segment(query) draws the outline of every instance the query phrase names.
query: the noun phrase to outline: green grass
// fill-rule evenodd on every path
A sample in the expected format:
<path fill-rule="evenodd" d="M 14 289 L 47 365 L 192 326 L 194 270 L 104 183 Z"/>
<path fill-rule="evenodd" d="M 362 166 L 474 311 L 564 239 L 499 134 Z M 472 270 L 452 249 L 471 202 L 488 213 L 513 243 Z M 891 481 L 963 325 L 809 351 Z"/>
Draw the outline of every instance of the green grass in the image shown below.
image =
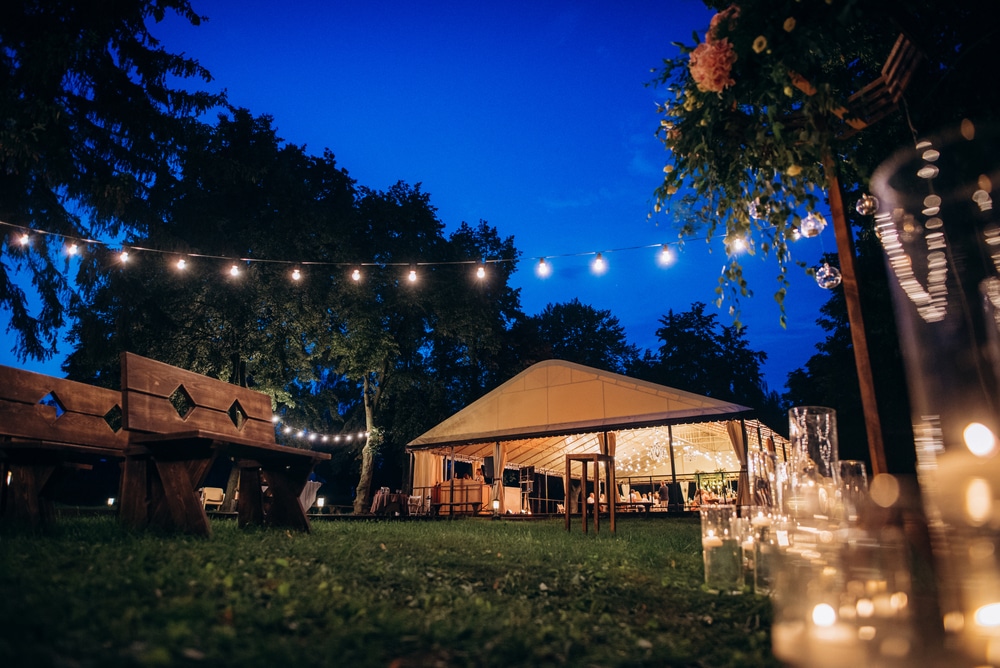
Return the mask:
<path fill-rule="evenodd" d="M 232 520 L 213 520 L 213 537 L 208 540 L 125 531 L 109 517 L 62 518 L 58 525 L 41 534 L 9 527 L 0 530 L 0 666 L 272 666 L 276 667 L 335 666 L 773 666 L 768 637 L 772 609 L 766 597 L 720 596 L 703 592 L 698 520 L 620 520 L 617 533 L 583 534 L 577 519 L 572 532 L 565 532 L 562 521 L 315 522 L 310 536 L 278 530 L 240 530 Z"/>

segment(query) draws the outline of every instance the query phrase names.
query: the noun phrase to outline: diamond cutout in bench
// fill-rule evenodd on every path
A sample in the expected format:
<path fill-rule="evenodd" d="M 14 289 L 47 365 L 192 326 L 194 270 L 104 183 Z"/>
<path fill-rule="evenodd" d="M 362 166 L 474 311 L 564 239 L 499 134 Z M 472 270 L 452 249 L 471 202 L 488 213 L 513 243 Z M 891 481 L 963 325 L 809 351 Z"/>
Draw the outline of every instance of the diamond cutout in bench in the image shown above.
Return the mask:
<path fill-rule="evenodd" d="M 195 409 L 195 403 L 186 390 L 183 385 L 179 385 L 169 397 L 169 401 L 182 419 L 186 419 L 189 414 Z"/>
<path fill-rule="evenodd" d="M 39 403 L 37 404 L 54 408 L 57 420 L 67 411 L 54 392 L 49 392 L 37 402 Z"/>
<path fill-rule="evenodd" d="M 121 407 L 116 404 L 102 417 L 113 432 L 117 433 L 123 428 L 123 413 Z"/>
<path fill-rule="evenodd" d="M 234 425 L 236 426 L 237 430 L 242 430 L 243 427 L 247 419 L 247 416 L 244 410 L 241 406 L 238 401 L 234 401 L 228 410 L 228 414 Z"/>

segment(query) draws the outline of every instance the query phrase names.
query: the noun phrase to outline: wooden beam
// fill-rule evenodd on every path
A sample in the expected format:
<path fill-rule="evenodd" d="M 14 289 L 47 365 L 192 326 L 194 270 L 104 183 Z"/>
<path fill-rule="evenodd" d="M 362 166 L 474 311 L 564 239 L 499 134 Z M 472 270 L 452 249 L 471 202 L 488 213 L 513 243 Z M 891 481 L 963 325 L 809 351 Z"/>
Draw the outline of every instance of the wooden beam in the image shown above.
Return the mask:
<path fill-rule="evenodd" d="M 873 475 L 888 473 L 880 420 L 860 300 L 859 286 L 854 263 L 854 246 L 850 227 L 845 215 L 842 194 L 835 162 L 830 151 L 826 150 L 822 159 L 827 180 L 829 201 L 837 244 L 842 280 L 859 383 Z"/>

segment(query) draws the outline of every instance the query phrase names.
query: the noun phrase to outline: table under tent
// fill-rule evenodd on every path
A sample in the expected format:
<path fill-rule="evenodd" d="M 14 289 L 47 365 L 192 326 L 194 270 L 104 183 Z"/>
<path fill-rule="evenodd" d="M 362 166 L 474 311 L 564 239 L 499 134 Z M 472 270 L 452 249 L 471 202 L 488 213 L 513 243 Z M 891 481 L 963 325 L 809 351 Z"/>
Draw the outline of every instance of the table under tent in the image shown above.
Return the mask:
<path fill-rule="evenodd" d="M 568 503 L 572 512 L 593 493 L 598 502 L 613 499 L 623 510 L 687 511 L 707 496 L 742 504 L 750 503 L 746 464 L 750 451 L 758 450 L 770 455 L 765 461 L 783 462 L 788 441 L 753 417 L 751 408 L 565 361 L 551 360 L 535 364 L 407 444 L 411 459 L 411 492 L 422 501 L 415 504 L 432 513 L 559 513 Z M 582 464 L 567 457 L 592 453 L 613 456 L 614 490 L 607 489 L 605 474 L 598 483 L 582 481 Z M 669 503 L 660 503 L 656 491 L 665 483 L 669 491 Z M 625 504 L 643 496 L 653 504 L 631 508 Z"/>

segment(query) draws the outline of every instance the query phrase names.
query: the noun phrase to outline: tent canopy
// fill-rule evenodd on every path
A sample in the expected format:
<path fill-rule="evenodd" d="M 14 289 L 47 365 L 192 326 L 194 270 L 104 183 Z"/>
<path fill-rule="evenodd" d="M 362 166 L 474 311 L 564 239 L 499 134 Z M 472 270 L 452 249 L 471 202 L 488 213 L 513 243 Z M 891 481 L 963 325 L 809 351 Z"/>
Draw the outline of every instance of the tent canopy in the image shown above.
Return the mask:
<path fill-rule="evenodd" d="M 537 470 L 562 474 L 565 470 L 565 454 L 600 452 L 600 438 L 605 432 L 616 434 L 616 469 L 620 475 L 671 475 L 670 439 L 672 435 L 675 474 L 740 469 L 725 423 L 746 418 L 751 408 L 560 360 L 550 360 L 535 364 L 410 442 L 407 447 L 408 452 L 428 452 L 469 460 L 479 460 L 493 455 L 496 442 L 503 445 L 508 466 L 534 466 Z M 748 418 L 746 424 L 751 448 L 769 437 L 779 439 L 773 431 Z"/>

